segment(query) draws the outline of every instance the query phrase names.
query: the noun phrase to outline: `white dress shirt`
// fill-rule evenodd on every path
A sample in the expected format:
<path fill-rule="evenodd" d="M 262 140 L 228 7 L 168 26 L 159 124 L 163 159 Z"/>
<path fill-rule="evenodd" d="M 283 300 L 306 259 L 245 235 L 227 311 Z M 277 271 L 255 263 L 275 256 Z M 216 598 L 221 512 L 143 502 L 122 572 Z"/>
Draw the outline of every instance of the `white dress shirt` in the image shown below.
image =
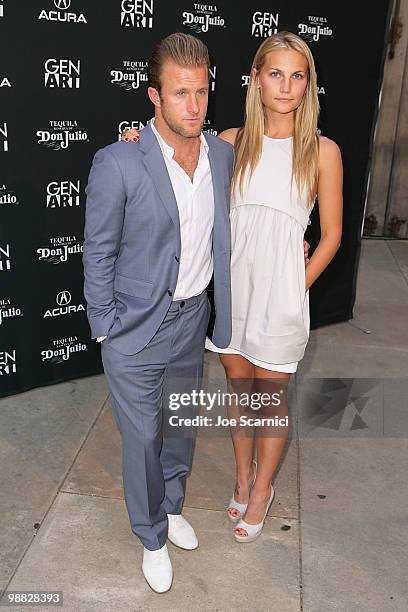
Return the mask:
<path fill-rule="evenodd" d="M 200 152 L 198 162 L 192 181 L 188 175 L 173 158 L 175 150 L 165 142 L 156 129 L 153 118 L 150 124 L 161 148 L 177 202 L 180 223 L 181 247 L 179 273 L 173 300 L 186 299 L 200 294 L 209 284 L 213 271 L 212 236 L 214 220 L 214 201 L 212 179 L 208 155 L 208 145 L 202 133 L 200 135 Z"/>
<path fill-rule="evenodd" d="M 174 159 L 174 149 L 168 145 L 160 135 L 154 125 L 154 118 L 152 118 L 150 124 L 161 148 L 177 203 L 180 223 L 181 249 L 178 279 L 172 300 L 180 300 L 199 295 L 209 285 L 213 272 L 212 238 L 214 219 L 214 200 L 212 179 L 208 155 L 208 145 L 202 133 L 200 135 L 200 152 L 198 161 L 192 181 L 188 175 Z M 107 337 L 106 336 L 97 338 L 98 343 Z"/>

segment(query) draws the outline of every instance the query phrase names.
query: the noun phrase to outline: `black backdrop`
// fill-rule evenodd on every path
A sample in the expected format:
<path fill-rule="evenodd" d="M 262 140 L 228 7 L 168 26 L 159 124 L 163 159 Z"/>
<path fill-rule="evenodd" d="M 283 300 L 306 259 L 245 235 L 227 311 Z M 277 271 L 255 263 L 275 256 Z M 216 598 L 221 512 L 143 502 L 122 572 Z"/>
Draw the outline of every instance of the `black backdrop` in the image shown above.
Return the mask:
<path fill-rule="evenodd" d="M 83 294 L 82 253 L 85 187 L 94 151 L 118 138 L 122 126 L 143 127 L 153 113 L 146 94 L 146 62 L 154 42 L 173 31 L 185 31 L 201 37 L 209 46 L 213 62 L 211 84 L 212 90 L 206 128 L 216 133 L 228 127 L 241 125 L 247 80 L 253 56 L 263 37 L 285 28 L 301 35 L 309 42 L 316 60 L 322 113 L 320 125 L 322 133 L 334 139 L 342 149 L 345 169 L 344 239 L 335 260 L 311 290 L 312 327 L 351 318 L 369 159 L 383 63 L 383 51 L 389 16 L 389 1 L 381 0 L 371 3 L 316 0 L 226 1 L 203 5 L 189 0 L 106 0 L 31 0 L 27 2 L 0 0 L 0 396 L 37 386 L 102 371 L 98 345 L 90 339 Z M 314 247 L 319 236 L 318 215 L 314 211 L 307 237 Z"/>

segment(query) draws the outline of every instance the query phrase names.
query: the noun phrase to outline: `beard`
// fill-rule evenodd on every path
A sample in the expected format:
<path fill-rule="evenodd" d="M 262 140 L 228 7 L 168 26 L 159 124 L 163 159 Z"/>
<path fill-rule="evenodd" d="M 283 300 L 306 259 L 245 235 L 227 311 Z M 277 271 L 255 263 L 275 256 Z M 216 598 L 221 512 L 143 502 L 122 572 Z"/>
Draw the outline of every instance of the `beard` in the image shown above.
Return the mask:
<path fill-rule="evenodd" d="M 164 121 L 169 128 L 172 131 L 179 136 L 186 138 L 195 138 L 201 135 L 204 119 L 197 125 L 192 127 L 189 130 L 180 123 L 176 122 L 167 111 L 166 105 L 161 98 L 161 114 Z"/>

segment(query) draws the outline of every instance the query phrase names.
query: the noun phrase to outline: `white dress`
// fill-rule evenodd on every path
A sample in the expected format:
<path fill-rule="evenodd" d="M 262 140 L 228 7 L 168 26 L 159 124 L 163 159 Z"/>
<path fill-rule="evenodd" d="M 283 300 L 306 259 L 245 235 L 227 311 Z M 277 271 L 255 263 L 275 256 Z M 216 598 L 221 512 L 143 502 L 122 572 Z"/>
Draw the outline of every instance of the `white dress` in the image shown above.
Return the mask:
<path fill-rule="evenodd" d="M 206 348 L 215 352 L 241 355 L 254 364 L 263 368 L 280 372 L 296 372 L 298 362 L 303 356 L 309 336 L 310 323 L 309 314 L 309 296 L 305 289 L 305 269 L 303 241 L 311 210 L 305 197 L 300 194 L 294 180 L 291 188 L 292 154 L 292 137 L 285 139 L 274 139 L 264 136 L 262 154 L 250 181 L 245 180 L 242 197 L 238 189 L 232 194 L 230 215 L 232 240 L 231 267 L 232 314 L 232 337 L 228 348 L 217 348 L 207 337 Z"/>

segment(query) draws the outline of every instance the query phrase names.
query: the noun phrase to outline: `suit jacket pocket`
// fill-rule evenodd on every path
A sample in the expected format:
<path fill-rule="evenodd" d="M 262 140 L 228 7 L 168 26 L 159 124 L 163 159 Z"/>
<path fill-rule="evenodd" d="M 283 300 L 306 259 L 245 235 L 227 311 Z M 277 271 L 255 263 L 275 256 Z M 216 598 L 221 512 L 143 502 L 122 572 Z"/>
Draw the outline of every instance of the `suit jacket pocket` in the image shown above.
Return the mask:
<path fill-rule="evenodd" d="M 136 297 L 143 298 L 147 299 L 151 297 L 153 289 L 153 283 L 148 282 L 148 281 L 133 279 L 129 277 L 116 273 L 114 280 L 114 290 L 118 292 L 122 293 Z"/>

